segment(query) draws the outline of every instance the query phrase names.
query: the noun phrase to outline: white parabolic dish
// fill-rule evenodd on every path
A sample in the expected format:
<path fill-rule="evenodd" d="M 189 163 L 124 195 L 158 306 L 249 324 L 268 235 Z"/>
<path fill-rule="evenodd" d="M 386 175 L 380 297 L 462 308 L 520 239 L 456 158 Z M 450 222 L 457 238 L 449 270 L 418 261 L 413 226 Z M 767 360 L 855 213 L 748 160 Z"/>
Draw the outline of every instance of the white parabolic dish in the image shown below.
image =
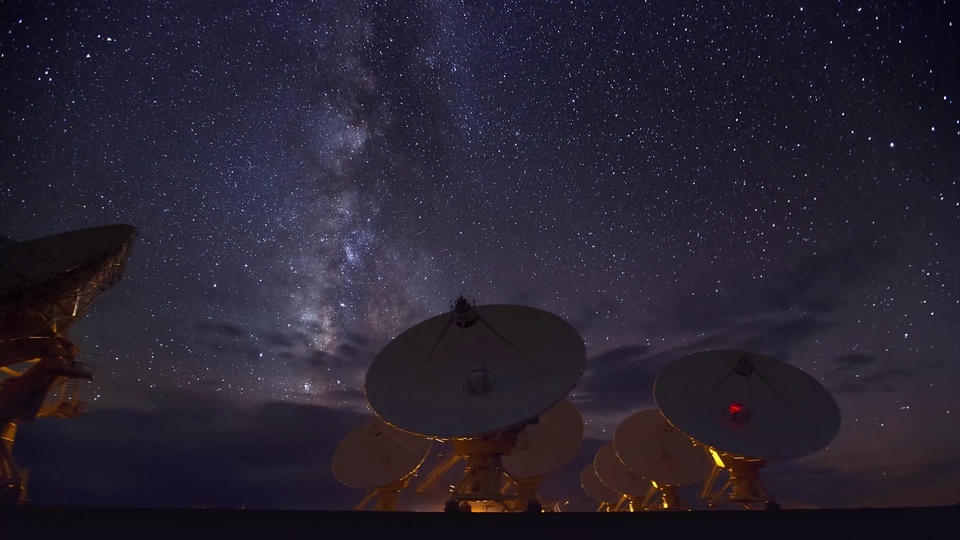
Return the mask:
<path fill-rule="evenodd" d="M 591 461 L 582 471 L 580 477 L 581 486 L 586 494 L 598 502 L 613 504 L 619 501 L 621 494 L 614 491 L 601 482 L 595 471 L 594 465 Z"/>
<path fill-rule="evenodd" d="M 391 427 L 375 417 L 371 417 L 349 432 L 339 443 L 334 452 L 332 460 L 332 470 L 335 477 L 343 484 L 358 489 L 369 489 L 387 486 L 405 478 L 417 470 L 428 455 L 432 446 L 431 440 L 401 431 Z"/>
<path fill-rule="evenodd" d="M 473 307 L 474 320 L 465 322 L 452 312 L 428 319 L 408 329 L 389 342 L 373 361 L 366 375 L 365 390 L 370 408 L 384 421 L 402 430 L 442 440 L 475 438 L 521 425 L 562 400 L 579 380 L 586 362 L 585 344 L 575 328 L 561 318 L 546 311 L 526 306 L 499 304 Z"/>
<path fill-rule="evenodd" d="M 684 485 L 698 482 L 704 479 L 709 469 L 710 464 L 702 448 L 694 445 L 691 438 L 677 430 L 666 420 L 658 409 L 648 409 L 634 413 L 623 420 L 615 430 L 614 445 L 616 453 L 622 463 L 635 474 L 656 482 L 661 485 Z"/>
<path fill-rule="evenodd" d="M 799 457 L 821 449 L 832 441 L 840 427 L 840 411 L 831 394 L 813 377 L 792 365 L 756 353 L 732 350 L 719 350 L 695 353 L 676 360 L 665 368 L 655 380 L 654 393 L 657 406 L 670 423 L 699 443 L 731 455 L 760 459 L 783 459 Z"/>
<path fill-rule="evenodd" d="M 620 460 L 616 454 L 613 441 L 608 441 L 598 450 L 594 460 L 594 466 L 597 476 L 603 484 L 618 493 L 630 496 L 645 496 L 653 486 L 650 481 L 631 472 Z"/>
<path fill-rule="evenodd" d="M 562 400 L 540 415 L 537 423 L 527 424 L 517 435 L 516 440 L 510 454 L 501 457 L 502 466 L 513 478 L 529 478 L 545 474 L 560 468 L 576 456 L 582 443 L 584 430 L 582 416 L 574 404 L 567 399 Z"/>

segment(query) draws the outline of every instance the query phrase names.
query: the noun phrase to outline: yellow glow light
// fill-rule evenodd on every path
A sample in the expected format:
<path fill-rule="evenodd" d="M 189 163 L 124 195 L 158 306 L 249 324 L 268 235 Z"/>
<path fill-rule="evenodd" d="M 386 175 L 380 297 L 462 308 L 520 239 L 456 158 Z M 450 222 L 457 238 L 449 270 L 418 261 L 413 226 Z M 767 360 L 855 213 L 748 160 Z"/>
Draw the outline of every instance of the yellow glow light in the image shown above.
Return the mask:
<path fill-rule="evenodd" d="M 709 450 L 712 457 L 717 466 L 721 468 L 725 468 L 725 465 L 719 455 L 715 450 L 711 448 L 710 450 Z"/>

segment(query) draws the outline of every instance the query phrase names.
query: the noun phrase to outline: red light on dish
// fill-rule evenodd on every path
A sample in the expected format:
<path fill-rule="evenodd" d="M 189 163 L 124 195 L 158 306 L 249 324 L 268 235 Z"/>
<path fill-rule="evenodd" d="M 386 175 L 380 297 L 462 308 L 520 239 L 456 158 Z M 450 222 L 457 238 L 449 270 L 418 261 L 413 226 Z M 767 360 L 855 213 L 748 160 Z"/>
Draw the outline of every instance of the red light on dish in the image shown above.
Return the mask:
<path fill-rule="evenodd" d="M 751 415 L 747 406 L 738 402 L 731 402 L 725 409 L 723 413 L 724 417 L 730 422 L 736 424 L 743 425 L 749 422 Z"/>

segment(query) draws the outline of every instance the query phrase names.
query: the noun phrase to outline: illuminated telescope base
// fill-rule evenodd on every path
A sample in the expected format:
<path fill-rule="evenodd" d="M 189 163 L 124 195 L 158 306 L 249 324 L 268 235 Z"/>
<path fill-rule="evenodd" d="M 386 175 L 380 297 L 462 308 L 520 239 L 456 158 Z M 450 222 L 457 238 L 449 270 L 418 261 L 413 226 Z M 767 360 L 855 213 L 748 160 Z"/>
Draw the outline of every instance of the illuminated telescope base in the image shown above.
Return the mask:
<path fill-rule="evenodd" d="M 505 483 L 501 489 L 501 493 L 509 493 L 511 489 L 515 491 L 514 498 L 504 501 L 508 508 L 513 512 L 530 512 L 541 511 L 542 505 L 537 492 L 537 488 L 543 477 L 541 474 L 530 478 L 515 478 Z"/>
<path fill-rule="evenodd" d="M 647 499 L 623 494 L 616 503 L 603 503 L 598 510 L 604 512 L 638 512 L 643 511 Z"/>
<path fill-rule="evenodd" d="M 751 459 L 720 453 L 713 449 L 706 448 L 714 463 L 713 467 L 701 493 L 701 499 L 709 507 L 724 503 L 734 503 L 749 509 L 758 508 L 774 509 L 779 507 L 769 494 L 760 478 L 759 469 L 766 467 L 766 461 L 761 459 Z M 713 489 L 723 471 L 728 473 L 728 478 L 719 489 Z"/>
<path fill-rule="evenodd" d="M 502 467 L 501 456 L 509 454 L 515 442 L 516 431 L 504 432 L 498 439 L 474 439 L 453 441 L 455 454 L 462 457 L 466 463 L 465 476 L 452 492 L 444 508 L 445 512 L 497 511 L 504 512 L 542 512 L 542 506 L 537 497 L 535 487 L 538 479 L 515 479 Z M 517 486 L 516 493 L 510 493 L 510 486 Z"/>
<path fill-rule="evenodd" d="M 371 510 L 378 511 L 397 511 L 399 506 L 399 501 L 398 497 L 399 493 L 405 489 L 409 481 L 409 477 L 403 479 L 388 485 L 375 488 L 368 490 L 363 500 L 355 506 L 354 510 L 362 510 L 371 500 L 377 499 Z"/>
<path fill-rule="evenodd" d="M 679 492 L 681 485 L 659 485 L 654 481 L 652 486 L 643 503 L 643 510 L 660 511 L 688 511 L 692 509 L 682 498 Z"/>
<path fill-rule="evenodd" d="M 624 494 L 614 503 L 601 503 L 596 512 L 632 512 L 655 511 L 687 511 L 691 510 L 690 506 L 679 496 L 680 485 L 659 485 L 654 482 L 647 494 L 642 498 Z"/>

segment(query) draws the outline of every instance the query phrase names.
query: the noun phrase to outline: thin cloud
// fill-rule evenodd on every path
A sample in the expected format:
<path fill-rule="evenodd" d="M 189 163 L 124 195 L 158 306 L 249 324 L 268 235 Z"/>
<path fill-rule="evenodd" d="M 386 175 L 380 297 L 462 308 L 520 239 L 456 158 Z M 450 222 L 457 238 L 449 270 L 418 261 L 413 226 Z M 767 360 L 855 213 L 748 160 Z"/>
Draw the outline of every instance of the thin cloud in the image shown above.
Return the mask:
<path fill-rule="evenodd" d="M 202 335 L 216 335 L 234 338 L 247 336 L 250 334 L 237 324 L 225 321 L 200 321 L 194 324 L 194 328 Z"/>
<path fill-rule="evenodd" d="M 845 369 L 845 370 L 862 368 L 866 366 L 875 364 L 878 360 L 876 356 L 864 354 L 849 354 L 834 358 L 833 361 L 840 369 Z"/>

